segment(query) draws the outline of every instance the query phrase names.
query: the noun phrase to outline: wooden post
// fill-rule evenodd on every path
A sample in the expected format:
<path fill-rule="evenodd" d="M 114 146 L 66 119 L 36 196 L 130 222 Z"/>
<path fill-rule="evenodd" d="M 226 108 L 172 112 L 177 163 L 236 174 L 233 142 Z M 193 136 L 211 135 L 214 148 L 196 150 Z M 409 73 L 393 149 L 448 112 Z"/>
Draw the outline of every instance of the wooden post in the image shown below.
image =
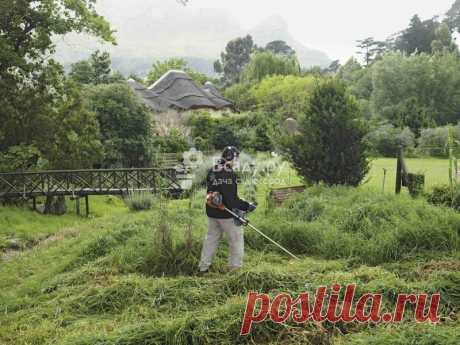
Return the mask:
<path fill-rule="evenodd" d="M 395 193 L 400 195 L 402 183 L 402 164 L 401 153 L 398 154 L 396 173 L 396 180 Z"/>
<path fill-rule="evenodd" d="M 36 211 L 36 197 L 32 197 L 33 206 L 33 210 Z"/>
<path fill-rule="evenodd" d="M 382 189 L 382 193 L 385 193 L 385 182 L 386 178 L 387 170 L 386 168 L 383 168 L 383 174 L 384 172 L 383 180 Z"/>
<path fill-rule="evenodd" d="M 80 199 L 77 195 L 77 197 L 75 197 L 76 211 L 76 213 L 79 217 L 80 215 Z"/>
<path fill-rule="evenodd" d="M 86 216 L 88 219 L 89 215 L 89 196 L 87 195 L 85 195 L 85 206 Z"/>

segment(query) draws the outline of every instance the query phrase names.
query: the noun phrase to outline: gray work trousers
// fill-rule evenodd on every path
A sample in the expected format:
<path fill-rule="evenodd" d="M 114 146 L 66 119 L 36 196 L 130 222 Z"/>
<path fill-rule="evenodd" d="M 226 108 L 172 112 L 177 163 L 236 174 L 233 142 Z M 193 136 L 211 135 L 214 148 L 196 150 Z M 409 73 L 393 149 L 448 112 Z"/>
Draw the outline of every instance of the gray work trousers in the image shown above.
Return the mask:
<path fill-rule="evenodd" d="M 213 258 L 217 250 L 224 233 L 226 233 L 228 238 L 230 253 L 228 264 L 231 268 L 238 268 L 242 267 L 244 254 L 244 236 L 243 227 L 235 225 L 233 218 L 227 219 L 208 218 L 208 231 L 203 243 L 199 267 L 200 271 L 206 271 L 211 266 Z"/>

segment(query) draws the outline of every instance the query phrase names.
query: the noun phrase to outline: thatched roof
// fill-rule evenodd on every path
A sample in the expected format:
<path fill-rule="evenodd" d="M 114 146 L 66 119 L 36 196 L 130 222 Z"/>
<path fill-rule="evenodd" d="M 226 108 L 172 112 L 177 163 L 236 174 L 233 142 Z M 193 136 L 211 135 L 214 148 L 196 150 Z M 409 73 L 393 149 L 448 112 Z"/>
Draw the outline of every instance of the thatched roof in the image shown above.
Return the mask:
<path fill-rule="evenodd" d="M 223 97 L 212 83 L 208 81 L 209 82 L 206 82 L 203 88 L 203 89 L 206 93 L 213 103 L 217 105 L 219 109 L 228 107 L 233 108 L 233 104 L 228 100 Z"/>
<path fill-rule="evenodd" d="M 140 97 L 151 110 L 155 112 L 163 112 L 169 109 L 173 109 L 182 110 L 181 105 L 174 102 L 174 101 L 167 99 L 152 91 L 147 89 L 144 85 L 132 79 L 128 79 L 128 84 L 133 90 L 136 94 L 140 96 Z"/>
<path fill-rule="evenodd" d="M 205 108 L 219 110 L 217 109 L 229 108 L 233 107 L 232 103 L 222 97 L 212 83 L 207 82 L 203 88 L 199 85 L 188 75 L 184 71 L 170 70 L 157 81 L 146 89 L 142 84 L 138 83 L 133 80 L 127 81 L 131 87 L 145 102 L 154 112 L 162 112 L 172 108 L 183 111 L 193 109 L 200 109 Z"/>

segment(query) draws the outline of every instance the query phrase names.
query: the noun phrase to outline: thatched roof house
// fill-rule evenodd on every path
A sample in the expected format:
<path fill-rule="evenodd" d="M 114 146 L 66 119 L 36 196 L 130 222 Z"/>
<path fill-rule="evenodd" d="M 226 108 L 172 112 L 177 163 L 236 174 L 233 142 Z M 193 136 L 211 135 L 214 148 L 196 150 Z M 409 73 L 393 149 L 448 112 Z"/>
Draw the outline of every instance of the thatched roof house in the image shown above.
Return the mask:
<path fill-rule="evenodd" d="M 172 109 L 180 111 L 185 111 L 195 109 L 208 109 L 219 110 L 229 108 L 233 109 L 233 104 L 224 98 L 211 83 L 207 82 L 203 88 L 197 84 L 189 75 L 182 71 L 172 70 L 166 73 L 156 82 L 147 88 L 131 79 L 127 82 L 131 87 L 144 101 L 154 112 L 164 112 Z"/>

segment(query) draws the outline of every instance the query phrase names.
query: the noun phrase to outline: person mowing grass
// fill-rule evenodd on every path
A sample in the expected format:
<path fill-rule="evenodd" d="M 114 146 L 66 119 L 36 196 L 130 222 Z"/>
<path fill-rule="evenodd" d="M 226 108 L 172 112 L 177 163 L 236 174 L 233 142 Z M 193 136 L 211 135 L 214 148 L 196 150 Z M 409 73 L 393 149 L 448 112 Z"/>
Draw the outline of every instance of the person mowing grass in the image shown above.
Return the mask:
<path fill-rule="evenodd" d="M 208 219 L 208 231 L 203 243 L 201 258 L 199 265 L 199 273 L 204 274 L 209 270 L 223 234 L 226 233 L 229 241 L 230 255 L 228 264 L 231 271 L 240 269 L 243 265 L 244 249 L 244 235 L 242 224 L 234 220 L 232 215 L 224 209 L 214 207 L 208 203 L 206 205 L 206 212 Z M 238 197 L 237 188 L 237 177 L 233 168 L 239 157 L 239 152 L 236 147 L 230 146 L 223 150 L 222 157 L 212 169 L 208 172 L 207 179 L 207 191 L 208 195 L 218 192 L 221 196 L 223 205 L 230 210 L 234 210 L 238 212 L 251 212 L 256 209 L 256 205 L 243 200 Z"/>

